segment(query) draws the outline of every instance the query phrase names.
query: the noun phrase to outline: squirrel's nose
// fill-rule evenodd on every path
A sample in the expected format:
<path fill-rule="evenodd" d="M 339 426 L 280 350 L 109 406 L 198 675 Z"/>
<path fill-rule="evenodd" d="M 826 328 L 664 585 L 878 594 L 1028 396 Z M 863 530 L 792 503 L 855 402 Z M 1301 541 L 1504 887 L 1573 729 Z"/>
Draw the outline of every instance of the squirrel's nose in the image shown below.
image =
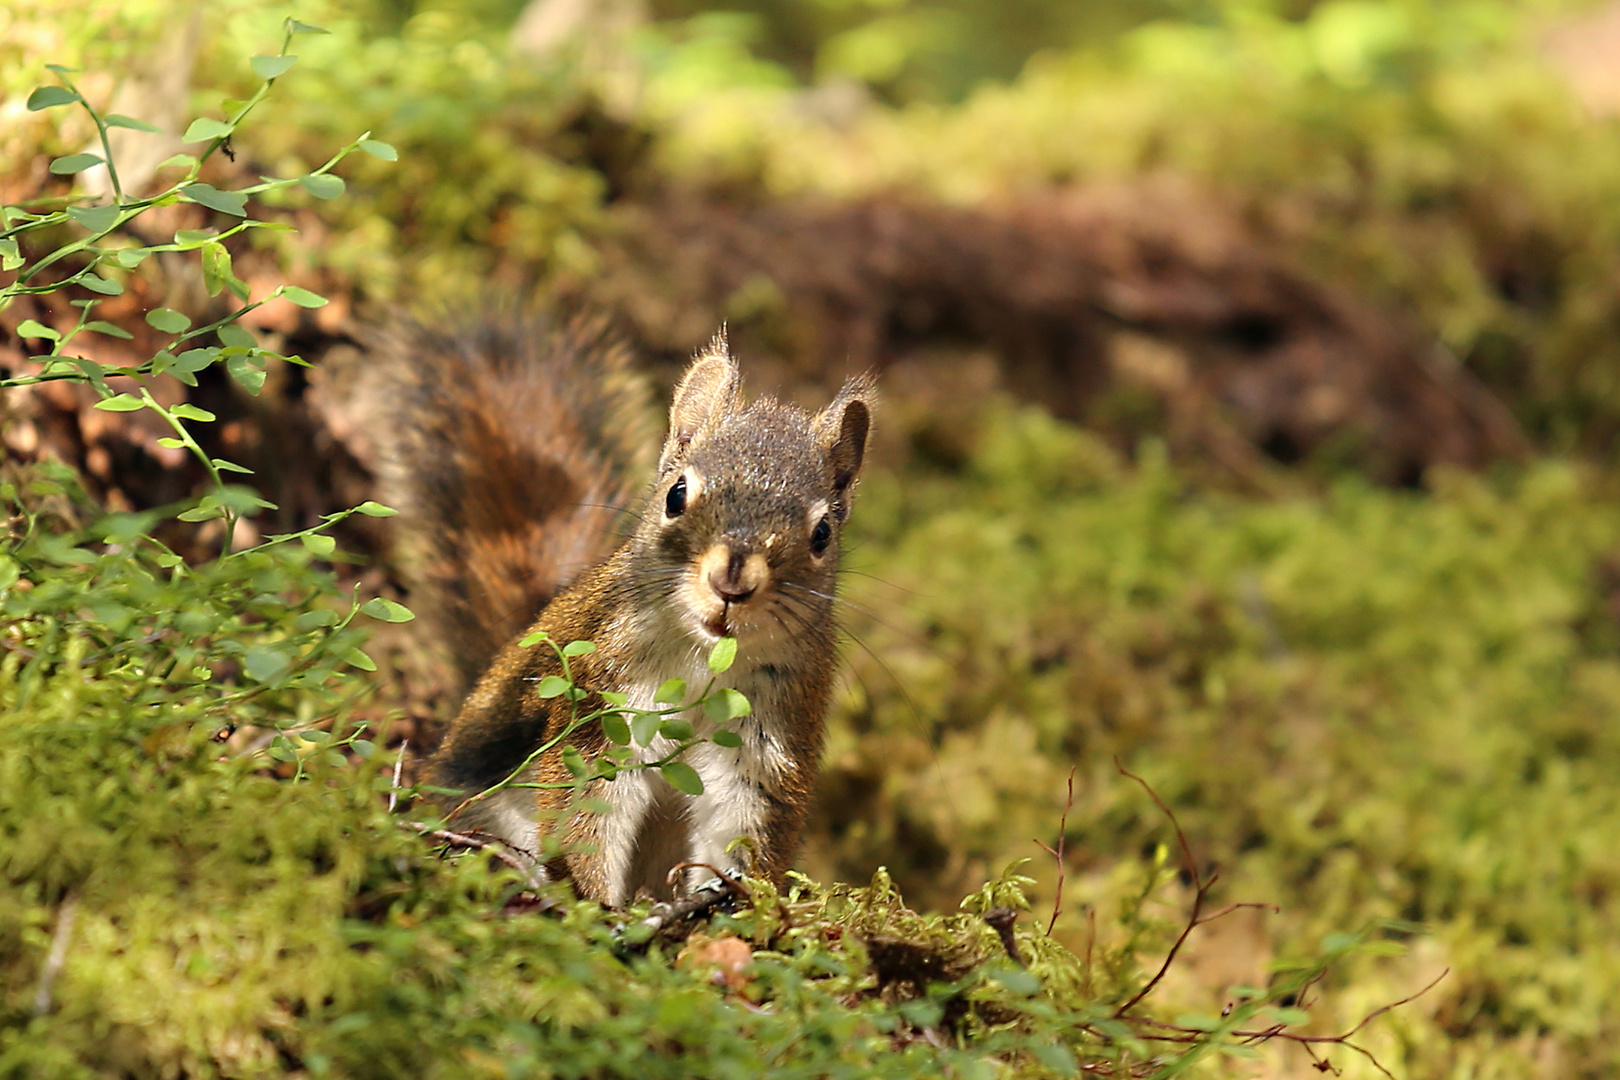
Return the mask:
<path fill-rule="evenodd" d="M 768 580 L 769 568 L 763 554 L 737 551 L 724 544 L 717 544 L 704 554 L 702 563 L 709 586 L 721 600 L 728 604 L 740 604 L 749 600 Z"/>

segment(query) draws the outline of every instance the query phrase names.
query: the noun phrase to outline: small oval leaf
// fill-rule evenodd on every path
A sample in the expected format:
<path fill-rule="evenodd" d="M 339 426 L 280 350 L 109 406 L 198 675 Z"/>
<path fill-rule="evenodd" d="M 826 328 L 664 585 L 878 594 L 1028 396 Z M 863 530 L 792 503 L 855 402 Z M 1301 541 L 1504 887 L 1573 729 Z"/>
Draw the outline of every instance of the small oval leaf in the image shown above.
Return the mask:
<path fill-rule="evenodd" d="M 279 55 L 277 56 L 254 56 L 250 61 L 250 65 L 255 75 L 262 79 L 272 80 L 283 74 L 297 62 L 297 55 Z"/>
<path fill-rule="evenodd" d="M 103 162 L 102 158 L 98 155 L 87 153 L 81 153 L 56 158 L 51 161 L 48 168 L 50 173 L 54 175 L 73 175 L 86 170 Z"/>
<path fill-rule="evenodd" d="M 660 771 L 666 780 L 679 791 L 692 796 L 703 794 L 704 786 L 700 776 L 690 765 L 679 761 L 672 761 L 661 766 Z"/>
<path fill-rule="evenodd" d="M 190 327 L 192 320 L 181 312 L 168 308 L 158 308 L 148 312 L 145 316 L 145 321 L 154 328 L 166 333 L 181 333 Z"/>
<path fill-rule="evenodd" d="M 414 619 L 414 615 L 409 609 L 394 601 L 381 597 L 375 597 L 360 608 L 362 613 L 379 620 L 394 623 L 406 622 Z"/>
<path fill-rule="evenodd" d="M 728 670 L 734 662 L 737 650 L 737 641 L 734 637 L 726 636 L 717 641 L 711 650 L 708 660 L 708 668 L 717 675 Z"/>
<path fill-rule="evenodd" d="M 571 688 L 571 684 L 565 679 L 559 676 L 549 675 L 541 679 L 537 689 L 538 696 L 544 699 L 558 697 Z"/>
<path fill-rule="evenodd" d="M 205 117 L 201 117 L 192 121 L 182 136 L 182 142 L 189 143 L 206 141 L 230 135 L 234 129 L 231 125 L 216 119 Z"/>
<path fill-rule="evenodd" d="M 296 286 L 286 285 L 278 288 L 278 294 L 299 306 L 305 308 L 317 308 L 322 307 L 329 303 L 328 299 L 313 292 Z"/>
<path fill-rule="evenodd" d="M 344 181 L 340 177 L 327 173 L 325 174 L 310 174 L 299 178 L 299 183 L 314 196 L 323 199 L 331 199 L 342 195 L 345 189 Z"/>
<path fill-rule="evenodd" d="M 37 111 L 79 101 L 80 97 L 76 93 L 62 86 L 45 86 L 35 89 L 29 96 L 25 105 L 29 111 Z"/>

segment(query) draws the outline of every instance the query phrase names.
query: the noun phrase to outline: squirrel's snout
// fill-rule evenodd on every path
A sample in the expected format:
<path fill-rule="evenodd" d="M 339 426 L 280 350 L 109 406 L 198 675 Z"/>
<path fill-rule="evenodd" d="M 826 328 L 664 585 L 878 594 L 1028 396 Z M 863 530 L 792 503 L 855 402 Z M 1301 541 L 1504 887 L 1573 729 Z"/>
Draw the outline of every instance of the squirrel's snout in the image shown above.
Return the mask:
<path fill-rule="evenodd" d="M 714 545 L 701 557 L 698 577 L 706 582 L 720 600 L 728 605 L 745 603 L 768 583 L 770 575 L 769 566 L 763 554 L 737 551 L 722 543 Z"/>

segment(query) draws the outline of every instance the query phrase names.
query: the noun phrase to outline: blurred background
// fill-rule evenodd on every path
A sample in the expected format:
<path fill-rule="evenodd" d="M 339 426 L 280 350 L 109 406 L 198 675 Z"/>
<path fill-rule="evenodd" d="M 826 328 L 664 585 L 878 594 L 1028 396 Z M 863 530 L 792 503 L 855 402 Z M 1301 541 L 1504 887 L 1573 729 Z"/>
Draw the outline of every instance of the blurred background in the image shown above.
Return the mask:
<path fill-rule="evenodd" d="M 300 60 L 208 178 L 221 189 L 312 167 L 365 129 L 399 148 L 398 164 L 349 158 L 343 199 L 282 193 L 266 211 L 298 229 L 243 238 L 235 268 L 251 286 L 290 280 L 334 299 L 316 313 L 266 305 L 253 325 L 275 347 L 329 363 L 275 372 L 257 399 L 218 377 L 191 394 L 223 419 L 216 436 L 280 508 L 257 527 L 282 532 L 369 496 L 371 447 L 343 396 L 367 329 L 399 317 L 532 304 L 605 311 L 663 386 L 723 321 L 752 387 L 813 403 L 850 370 L 878 368 L 886 396 L 842 582 L 847 661 L 805 870 L 858 883 L 886 864 L 912 903 L 943 909 L 1013 860 L 1030 857 L 1039 919 L 1053 904 L 1060 820 L 1066 820 L 1062 939 L 1081 950 L 1128 897 L 1159 880 L 1167 930 L 1191 895 L 1165 819 L 1114 762 L 1144 776 L 1179 818 L 1200 864 L 1222 875 L 1212 902 L 1270 901 L 1200 930 L 1173 972 L 1171 991 L 1201 1010 L 1332 933 L 1398 918 L 1400 948 L 1335 973 L 1324 1008 L 1345 1024 L 1451 970 L 1435 990 L 1379 1023 L 1365 1041 L 1401 1077 L 1614 1076 L 1620 1069 L 1620 124 L 1620 4 L 1497 0 L 940 0 L 530 0 L 328 2 L 15 0 L 0 12 L 0 194 L 8 203 L 67 194 L 44 163 L 84 148 L 94 129 L 67 110 L 25 111 L 48 61 L 72 66 L 87 97 L 175 132 L 253 89 L 246 57 L 275 52 L 288 14 L 331 31 L 296 41 Z M 111 507 L 156 506 L 203 480 L 129 415 L 92 410 L 90 393 L 55 383 L 7 401 L 6 453 L 74 462 Z M 424 746 L 451 710 L 430 648 L 402 633 L 389 640 L 375 711 Z M 145 308 L 212 309 L 193 264 L 152 259 L 127 292 L 97 310 L 137 335 L 96 346 L 150 356 Z M 178 137 L 120 131 L 126 189 L 152 181 Z M 344 543 L 373 561 L 350 572 L 394 588 L 387 534 L 356 529 Z M 0 314 L 0 362 L 21 358 L 15 325 L 64 313 L 20 303 Z M 206 209 L 169 207 L 178 227 L 209 225 Z"/>

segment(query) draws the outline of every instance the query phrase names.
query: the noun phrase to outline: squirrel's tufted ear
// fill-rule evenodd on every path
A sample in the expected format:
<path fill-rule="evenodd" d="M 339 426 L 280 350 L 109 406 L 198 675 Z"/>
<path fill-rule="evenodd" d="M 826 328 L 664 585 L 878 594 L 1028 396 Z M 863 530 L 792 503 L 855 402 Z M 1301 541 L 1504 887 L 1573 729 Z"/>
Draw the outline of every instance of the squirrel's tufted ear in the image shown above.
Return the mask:
<path fill-rule="evenodd" d="M 858 477 L 864 457 L 870 425 L 871 408 L 875 400 L 875 381 L 870 374 L 862 374 L 849 380 L 828 407 L 816 416 L 814 423 L 816 434 L 833 474 L 834 489 L 840 518 L 847 516 L 848 504 L 842 497 Z"/>
<path fill-rule="evenodd" d="M 659 461 L 659 470 L 662 474 L 684 451 L 696 435 L 713 420 L 733 410 L 740 388 L 740 373 L 737 363 L 729 354 L 726 331 L 723 325 L 709 345 L 690 365 L 675 392 L 671 409 L 669 432 Z"/>

